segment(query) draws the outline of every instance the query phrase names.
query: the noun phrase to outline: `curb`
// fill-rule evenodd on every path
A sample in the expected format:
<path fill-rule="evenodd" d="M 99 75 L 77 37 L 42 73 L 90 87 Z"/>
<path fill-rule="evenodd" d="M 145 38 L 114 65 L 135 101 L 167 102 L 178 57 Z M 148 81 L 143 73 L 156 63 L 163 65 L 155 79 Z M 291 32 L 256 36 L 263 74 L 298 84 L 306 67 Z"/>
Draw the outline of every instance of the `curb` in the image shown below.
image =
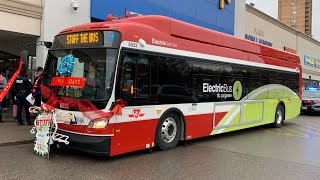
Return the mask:
<path fill-rule="evenodd" d="M 12 146 L 25 144 L 29 144 L 34 142 L 34 139 L 30 139 L 32 140 L 23 140 L 19 141 L 9 142 L 0 143 L 0 147 Z"/>

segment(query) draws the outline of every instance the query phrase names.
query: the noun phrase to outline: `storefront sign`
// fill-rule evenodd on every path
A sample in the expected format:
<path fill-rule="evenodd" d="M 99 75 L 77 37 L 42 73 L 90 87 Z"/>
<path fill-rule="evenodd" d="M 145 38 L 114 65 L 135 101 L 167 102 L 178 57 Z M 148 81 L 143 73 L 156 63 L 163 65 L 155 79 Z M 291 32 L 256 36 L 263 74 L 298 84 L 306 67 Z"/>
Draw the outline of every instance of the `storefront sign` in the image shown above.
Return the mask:
<path fill-rule="evenodd" d="M 258 28 L 254 28 L 254 34 L 256 34 L 256 35 L 264 37 L 264 31 L 263 30 Z"/>
<path fill-rule="evenodd" d="M 51 128 L 51 122 L 52 114 L 44 112 L 37 116 L 35 124 L 36 134 L 36 138 L 34 146 L 34 152 L 39 155 L 45 157 L 49 158 L 50 144 L 51 132 L 50 134 Z"/>
<path fill-rule="evenodd" d="M 220 0 L 220 7 L 219 5 L 220 9 L 224 9 L 225 3 L 225 1 L 226 1 L 227 4 L 230 4 L 231 2 L 231 0 L 226 0 Z"/>
<path fill-rule="evenodd" d="M 251 35 L 246 34 L 245 37 L 245 39 L 258 43 L 268 46 L 272 47 L 273 45 L 271 42 L 261 39 Z"/>
<path fill-rule="evenodd" d="M 316 59 L 312 57 L 305 55 L 304 58 L 304 64 L 310 66 L 318 68 L 320 68 L 320 60 L 318 59 Z"/>
<path fill-rule="evenodd" d="M 292 53 L 297 54 L 297 50 L 284 46 L 284 51 Z"/>

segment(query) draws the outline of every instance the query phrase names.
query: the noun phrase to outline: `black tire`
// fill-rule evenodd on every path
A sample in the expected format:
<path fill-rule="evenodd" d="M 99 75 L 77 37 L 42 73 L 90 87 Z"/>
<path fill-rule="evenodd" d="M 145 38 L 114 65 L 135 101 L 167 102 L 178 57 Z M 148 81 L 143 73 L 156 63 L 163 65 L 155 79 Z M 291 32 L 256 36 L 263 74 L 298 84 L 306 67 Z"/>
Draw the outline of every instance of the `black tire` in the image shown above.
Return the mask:
<path fill-rule="evenodd" d="M 175 148 L 179 141 L 179 139 L 181 136 L 181 122 L 179 116 L 174 113 L 168 113 L 161 117 L 158 123 L 156 131 L 156 135 L 155 137 L 157 146 L 162 150 L 169 150 Z M 174 133 L 175 131 L 175 135 L 173 135 Z M 175 126 L 174 124 L 175 122 Z"/>
<path fill-rule="evenodd" d="M 275 119 L 273 125 L 273 127 L 278 128 L 280 128 L 284 122 L 285 118 L 285 113 L 283 105 L 279 104 L 278 105 L 276 109 L 275 115 Z"/>

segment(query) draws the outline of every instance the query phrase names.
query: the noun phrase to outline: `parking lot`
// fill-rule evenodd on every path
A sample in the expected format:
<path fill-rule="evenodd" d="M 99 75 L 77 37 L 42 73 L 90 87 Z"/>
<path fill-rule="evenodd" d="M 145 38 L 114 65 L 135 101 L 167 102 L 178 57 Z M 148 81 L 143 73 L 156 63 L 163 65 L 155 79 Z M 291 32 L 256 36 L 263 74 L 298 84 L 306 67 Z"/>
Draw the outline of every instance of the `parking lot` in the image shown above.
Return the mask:
<path fill-rule="evenodd" d="M 167 151 L 154 151 L 153 154 L 149 154 L 145 151 L 134 152 L 109 159 L 89 155 L 72 151 L 67 151 L 51 153 L 51 159 L 49 160 L 40 157 L 33 154 L 33 149 L 32 144 L 19 145 L 0 147 L 0 164 L 2 164 L 2 168 L 0 168 L 0 179 L 40 179 L 63 179 L 71 176 L 76 179 L 180 179 L 319 179 L 320 175 L 320 120 L 319 116 L 314 116 L 304 115 L 288 122 L 280 129 L 276 129 L 265 126 L 219 135 L 190 141 L 186 146 L 180 146 L 173 150 Z"/>

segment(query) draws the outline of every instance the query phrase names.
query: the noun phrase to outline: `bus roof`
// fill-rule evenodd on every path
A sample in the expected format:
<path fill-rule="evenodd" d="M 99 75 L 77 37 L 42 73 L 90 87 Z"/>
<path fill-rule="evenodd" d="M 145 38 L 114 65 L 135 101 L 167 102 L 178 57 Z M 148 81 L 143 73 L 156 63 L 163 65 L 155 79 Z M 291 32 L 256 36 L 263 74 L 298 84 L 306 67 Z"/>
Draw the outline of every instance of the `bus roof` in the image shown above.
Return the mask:
<path fill-rule="evenodd" d="M 267 57 L 274 59 L 278 59 L 296 64 L 300 64 L 300 59 L 297 55 L 287 52 L 282 51 L 260 44 L 240 38 L 219 32 L 194 25 L 164 16 L 154 15 L 149 15 L 145 16 L 141 16 L 122 19 L 115 21 L 110 21 L 95 23 L 90 23 L 68 28 L 58 34 L 62 34 L 81 31 L 117 29 L 129 33 L 130 25 L 135 27 L 134 33 L 138 33 L 138 30 L 140 30 L 139 36 L 143 37 L 143 32 L 147 32 L 149 28 L 153 36 L 168 36 L 172 38 L 172 41 L 177 40 L 185 40 L 206 45 L 212 45 L 219 47 L 236 50 L 232 52 L 246 52 L 247 54 L 245 59 L 249 60 L 253 58 L 257 60 L 260 56 Z"/>

